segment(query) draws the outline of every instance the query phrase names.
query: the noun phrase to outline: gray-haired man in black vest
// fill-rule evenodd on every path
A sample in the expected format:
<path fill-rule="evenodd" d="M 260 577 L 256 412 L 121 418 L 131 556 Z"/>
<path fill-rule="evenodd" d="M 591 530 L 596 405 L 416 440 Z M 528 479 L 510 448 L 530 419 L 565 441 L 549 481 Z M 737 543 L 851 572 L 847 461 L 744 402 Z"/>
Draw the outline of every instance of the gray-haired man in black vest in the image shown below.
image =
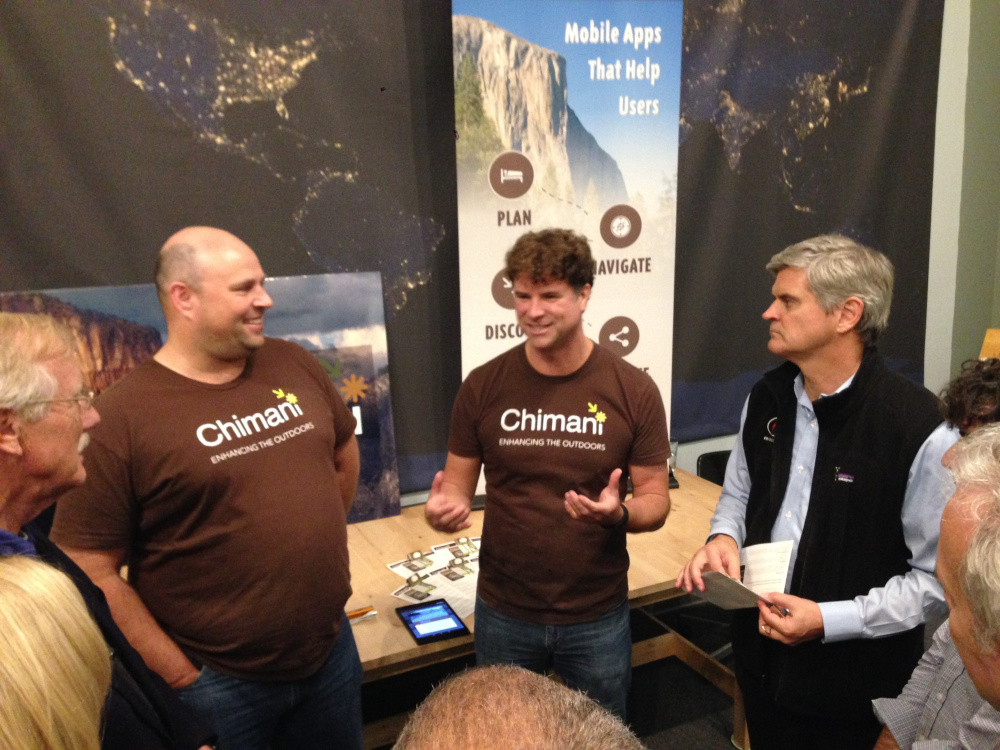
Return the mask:
<path fill-rule="evenodd" d="M 872 698 L 897 695 L 923 651 L 923 621 L 946 608 L 934 572 L 941 513 L 954 487 L 940 460 L 959 435 L 942 422 L 935 395 L 887 369 L 874 345 L 888 323 L 894 268 L 885 256 L 835 234 L 802 241 L 773 256 L 767 267 L 775 276 L 772 305 L 762 315 L 770 324 L 769 350 L 788 361 L 765 375 L 750 392 L 707 544 L 694 555 L 677 579 L 678 587 L 704 589 L 702 573 L 711 569 L 739 577 L 741 547 L 790 539 L 793 551 L 784 590 L 767 595 L 770 602 L 787 611 L 786 617 L 764 606 L 737 612 L 732 628 L 736 675 L 744 700 L 753 750 L 796 748 L 871 749 L 881 729 L 870 709 Z"/>

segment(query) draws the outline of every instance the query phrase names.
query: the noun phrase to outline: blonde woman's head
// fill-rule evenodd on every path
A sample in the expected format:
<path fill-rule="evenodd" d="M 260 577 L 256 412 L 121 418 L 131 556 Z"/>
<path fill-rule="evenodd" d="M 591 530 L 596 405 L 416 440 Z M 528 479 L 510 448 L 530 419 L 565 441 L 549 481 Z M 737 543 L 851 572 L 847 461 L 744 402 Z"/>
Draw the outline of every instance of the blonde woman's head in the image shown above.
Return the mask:
<path fill-rule="evenodd" d="M 101 714 L 111 681 L 111 660 L 109 651 L 78 590 L 65 574 L 35 559 L 21 556 L 0 557 L 0 750 L 99 750 Z"/>

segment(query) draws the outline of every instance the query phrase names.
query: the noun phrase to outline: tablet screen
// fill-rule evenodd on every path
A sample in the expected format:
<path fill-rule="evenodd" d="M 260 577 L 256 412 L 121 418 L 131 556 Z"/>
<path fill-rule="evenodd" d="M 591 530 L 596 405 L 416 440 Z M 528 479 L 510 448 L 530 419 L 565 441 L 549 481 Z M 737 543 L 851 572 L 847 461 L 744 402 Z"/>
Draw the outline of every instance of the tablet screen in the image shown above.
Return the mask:
<path fill-rule="evenodd" d="M 443 598 L 418 604 L 400 607 L 396 610 L 404 624 L 419 644 L 469 634 L 468 630 L 462 621 Z"/>

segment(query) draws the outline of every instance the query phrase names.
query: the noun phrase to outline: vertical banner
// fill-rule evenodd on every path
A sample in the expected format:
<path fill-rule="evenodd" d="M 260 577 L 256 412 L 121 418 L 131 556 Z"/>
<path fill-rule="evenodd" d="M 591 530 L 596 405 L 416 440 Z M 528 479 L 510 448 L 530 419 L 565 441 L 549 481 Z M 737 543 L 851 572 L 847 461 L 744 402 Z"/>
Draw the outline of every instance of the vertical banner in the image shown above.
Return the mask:
<path fill-rule="evenodd" d="M 504 254 L 522 233 L 552 227 L 570 228 L 587 236 L 598 264 L 593 293 L 583 320 L 587 336 L 649 373 L 658 384 L 669 412 L 673 318 L 674 250 L 681 41 L 683 6 L 681 0 L 509 2 L 490 0 L 453 0 L 453 26 L 463 375 L 524 339 L 515 319 L 511 284 L 503 277 Z"/>

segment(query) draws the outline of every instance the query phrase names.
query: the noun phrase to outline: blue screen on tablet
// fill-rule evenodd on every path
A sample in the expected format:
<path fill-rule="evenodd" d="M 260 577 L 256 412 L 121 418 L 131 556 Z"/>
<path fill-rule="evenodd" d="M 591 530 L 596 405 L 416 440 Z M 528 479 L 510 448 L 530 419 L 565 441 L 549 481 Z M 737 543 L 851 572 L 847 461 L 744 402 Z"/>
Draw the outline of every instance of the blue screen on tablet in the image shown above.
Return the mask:
<path fill-rule="evenodd" d="M 429 602 L 398 608 L 397 612 L 410 632 L 419 643 L 468 633 L 468 629 L 457 615 L 444 600 L 435 600 Z"/>

